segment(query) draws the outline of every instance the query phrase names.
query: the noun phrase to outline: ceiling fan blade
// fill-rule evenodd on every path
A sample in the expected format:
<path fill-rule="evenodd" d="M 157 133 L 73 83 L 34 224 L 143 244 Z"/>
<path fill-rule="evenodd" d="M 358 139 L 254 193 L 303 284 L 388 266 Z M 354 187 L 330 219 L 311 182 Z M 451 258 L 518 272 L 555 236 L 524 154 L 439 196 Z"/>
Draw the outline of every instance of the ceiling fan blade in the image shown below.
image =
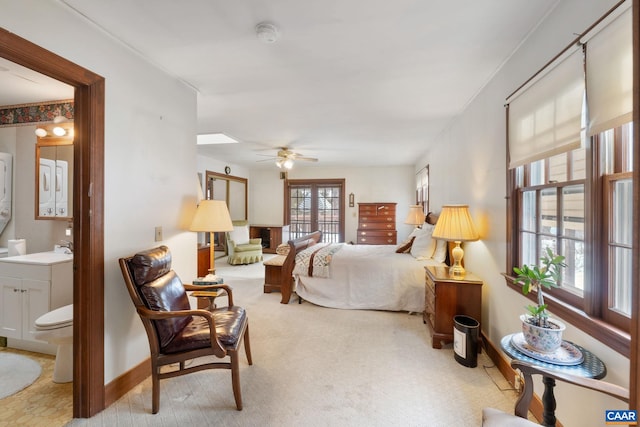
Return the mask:
<path fill-rule="evenodd" d="M 298 156 L 294 159 L 297 160 L 307 161 L 314 162 L 318 162 L 318 159 L 316 158 L 300 156 Z"/>
<path fill-rule="evenodd" d="M 274 161 L 278 159 L 277 157 L 271 157 L 267 158 L 258 160 L 255 161 L 257 162 L 263 162 L 270 161 Z"/>

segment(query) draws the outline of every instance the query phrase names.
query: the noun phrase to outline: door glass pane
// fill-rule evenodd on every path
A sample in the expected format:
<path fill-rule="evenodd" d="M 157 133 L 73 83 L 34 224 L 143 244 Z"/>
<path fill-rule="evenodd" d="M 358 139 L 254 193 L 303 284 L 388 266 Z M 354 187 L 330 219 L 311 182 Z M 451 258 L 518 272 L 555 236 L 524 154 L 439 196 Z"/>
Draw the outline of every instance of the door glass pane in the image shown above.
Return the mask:
<path fill-rule="evenodd" d="M 573 186 L 569 186 L 562 189 L 563 200 L 562 209 L 563 213 L 562 234 L 563 236 L 584 240 L 584 185 L 575 185 Z"/>
<path fill-rule="evenodd" d="M 290 191 L 290 238 L 294 239 L 311 232 L 311 191 L 310 187 L 293 187 Z"/>
<path fill-rule="evenodd" d="M 522 193 L 522 219 L 521 217 L 522 230 L 534 232 L 536 231 L 536 211 L 536 191 L 526 191 Z"/>
<path fill-rule="evenodd" d="M 318 229 L 322 231 L 323 235 L 322 242 L 340 242 L 340 236 L 339 230 L 340 220 L 340 195 L 341 187 L 328 186 L 326 187 L 319 187 L 317 195 L 318 201 Z"/>
<path fill-rule="evenodd" d="M 541 216 L 541 226 L 540 228 L 541 232 L 555 235 L 557 232 L 557 190 L 554 188 L 545 188 L 540 192 Z"/>
<path fill-rule="evenodd" d="M 612 295 L 610 303 L 610 308 L 625 315 L 630 317 L 631 311 L 631 290 L 632 250 L 629 248 L 616 247 L 612 249 L 613 257 L 612 267 L 614 270 L 612 276 L 613 284 Z"/>

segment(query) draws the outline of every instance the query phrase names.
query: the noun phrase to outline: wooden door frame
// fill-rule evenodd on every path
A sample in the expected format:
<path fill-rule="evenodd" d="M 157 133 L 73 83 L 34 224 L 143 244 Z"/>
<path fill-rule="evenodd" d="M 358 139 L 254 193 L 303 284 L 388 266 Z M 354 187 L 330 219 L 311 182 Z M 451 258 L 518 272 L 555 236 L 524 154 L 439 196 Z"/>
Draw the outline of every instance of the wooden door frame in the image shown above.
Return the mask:
<path fill-rule="evenodd" d="M 8 60 L 75 87 L 74 106 L 74 124 L 75 130 L 74 153 L 73 219 L 75 253 L 73 262 L 74 274 L 73 285 L 74 321 L 73 418 L 93 416 L 104 409 L 104 199 L 104 113 L 105 85 L 104 78 L 0 27 L 0 56 Z"/>

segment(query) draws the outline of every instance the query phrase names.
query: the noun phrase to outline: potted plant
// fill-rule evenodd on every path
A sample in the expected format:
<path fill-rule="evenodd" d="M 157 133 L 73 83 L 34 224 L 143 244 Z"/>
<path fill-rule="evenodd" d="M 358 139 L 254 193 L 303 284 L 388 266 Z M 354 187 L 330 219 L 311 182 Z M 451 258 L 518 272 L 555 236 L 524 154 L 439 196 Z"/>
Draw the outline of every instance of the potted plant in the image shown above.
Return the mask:
<path fill-rule="evenodd" d="M 521 316 L 524 337 L 527 343 L 536 350 L 545 353 L 554 352 L 562 343 L 562 333 L 566 326 L 557 319 L 550 319 L 547 310 L 547 305 L 544 301 L 543 288 L 549 289 L 560 286 L 560 280 L 561 268 L 567 267 L 564 262 L 565 256 L 555 255 L 550 248 L 546 248 L 545 253 L 541 258 L 541 266 L 532 266 L 524 265 L 519 268 L 515 266 L 513 271 L 517 274 L 515 284 L 522 284 L 522 291 L 525 296 L 532 290 L 536 290 L 538 301 L 537 305 L 527 305 L 528 313 Z"/>

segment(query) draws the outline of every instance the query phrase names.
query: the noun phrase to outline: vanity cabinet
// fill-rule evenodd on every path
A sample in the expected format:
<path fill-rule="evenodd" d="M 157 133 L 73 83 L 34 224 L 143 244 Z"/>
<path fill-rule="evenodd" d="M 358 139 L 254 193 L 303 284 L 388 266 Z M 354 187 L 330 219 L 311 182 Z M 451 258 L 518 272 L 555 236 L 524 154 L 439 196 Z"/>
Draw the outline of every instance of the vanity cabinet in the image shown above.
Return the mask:
<path fill-rule="evenodd" d="M 71 260 L 49 264 L 33 264 L 10 261 L 14 259 L 28 259 L 29 255 L 0 259 L 0 336 L 19 340 L 41 342 L 32 338 L 31 332 L 34 328 L 35 320 L 44 314 L 56 308 L 73 303 L 73 273 Z M 9 341 L 9 347 L 13 346 Z"/>

